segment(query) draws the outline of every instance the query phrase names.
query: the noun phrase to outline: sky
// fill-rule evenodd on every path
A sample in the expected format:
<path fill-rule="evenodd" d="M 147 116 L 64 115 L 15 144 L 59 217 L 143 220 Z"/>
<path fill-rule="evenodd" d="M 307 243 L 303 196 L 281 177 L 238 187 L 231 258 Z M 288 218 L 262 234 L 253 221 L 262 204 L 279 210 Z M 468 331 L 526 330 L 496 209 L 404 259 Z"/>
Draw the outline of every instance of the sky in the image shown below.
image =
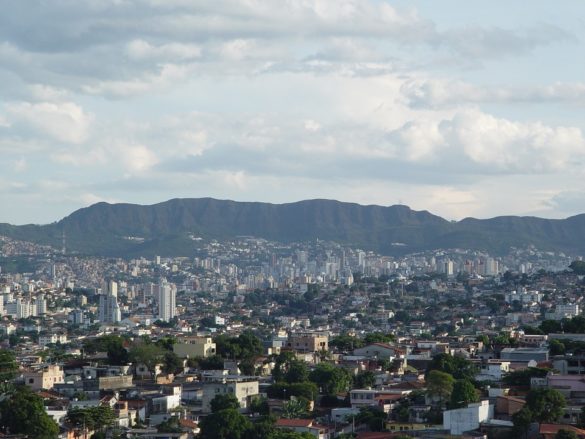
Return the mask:
<path fill-rule="evenodd" d="M 452 219 L 506 215 L 533 215 L 559 219 L 585 212 L 585 3 L 581 0 L 513 2 L 348 0 L 3 0 L 0 11 L 0 223 L 52 223 L 80 208 L 100 201 L 152 204 L 175 198 L 201 197 L 279 203 L 319 198 L 380 205 L 404 204 Z"/>

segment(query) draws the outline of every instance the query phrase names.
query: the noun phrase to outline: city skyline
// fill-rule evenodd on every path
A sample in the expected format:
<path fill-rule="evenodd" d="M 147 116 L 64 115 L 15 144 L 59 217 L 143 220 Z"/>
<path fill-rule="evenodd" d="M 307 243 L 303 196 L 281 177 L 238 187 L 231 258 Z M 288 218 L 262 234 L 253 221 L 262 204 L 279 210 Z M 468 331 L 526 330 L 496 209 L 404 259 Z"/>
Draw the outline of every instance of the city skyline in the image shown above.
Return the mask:
<path fill-rule="evenodd" d="M 585 193 L 581 186 L 585 148 L 583 106 L 585 95 L 581 49 L 585 32 L 580 22 L 585 6 L 576 0 L 552 7 L 547 1 L 532 1 L 529 7 L 501 2 L 479 5 L 454 2 L 355 0 L 289 1 L 278 7 L 272 2 L 155 0 L 72 2 L 60 0 L 51 3 L 7 1 L 0 8 L 0 148 L 0 203 L 5 206 L 0 222 L 48 224 L 97 201 L 153 204 L 173 198 L 211 198 L 282 203 L 319 198 L 378 205 L 403 204 L 450 219 L 520 215 L 562 218 L 585 212 Z"/>

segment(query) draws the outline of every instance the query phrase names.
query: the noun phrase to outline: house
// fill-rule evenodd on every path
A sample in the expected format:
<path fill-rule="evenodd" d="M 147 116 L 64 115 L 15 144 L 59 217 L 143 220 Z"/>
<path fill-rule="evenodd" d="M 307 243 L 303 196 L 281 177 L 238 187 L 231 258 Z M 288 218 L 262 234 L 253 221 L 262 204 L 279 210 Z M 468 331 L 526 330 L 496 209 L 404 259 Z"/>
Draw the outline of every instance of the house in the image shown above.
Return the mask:
<path fill-rule="evenodd" d="M 34 371 L 27 371 L 23 373 L 24 383 L 34 391 L 43 389 L 47 390 L 52 389 L 55 384 L 62 383 L 64 382 L 64 376 L 63 369 L 57 365 L 49 365 L 41 369 Z"/>
<path fill-rule="evenodd" d="M 312 435 L 318 439 L 329 439 L 330 437 L 329 432 L 327 427 L 315 423 L 315 421 L 311 419 L 278 419 L 275 424 L 275 427 L 282 429 L 292 430 L 298 433 L 308 433 Z"/>
<path fill-rule="evenodd" d="M 575 427 L 570 425 L 548 424 L 540 424 L 539 431 L 540 434 L 543 439 L 554 439 L 557 433 L 561 430 L 571 431 L 575 433 L 579 438 L 585 438 L 585 430 L 581 429 Z"/>
<path fill-rule="evenodd" d="M 446 410 L 443 414 L 443 429 L 448 430 L 451 435 L 460 435 L 467 431 L 475 430 L 479 428 L 482 422 L 486 422 L 493 418 L 493 406 L 491 406 L 487 400 L 485 400 L 478 403 L 472 403 L 467 406 L 468 407 L 451 410 Z"/>
<path fill-rule="evenodd" d="M 525 400 L 518 398 L 510 396 L 496 396 L 495 413 L 497 415 L 503 419 L 511 419 L 512 416 L 523 408 L 525 404 Z"/>
<path fill-rule="evenodd" d="M 369 358 L 373 358 L 381 360 L 391 360 L 400 356 L 400 352 L 397 348 L 386 343 L 373 343 L 368 345 L 361 348 L 354 349 L 353 355 L 357 356 L 361 356 Z"/>
<path fill-rule="evenodd" d="M 252 377 L 229 375 L 222 375 L 222 376 L 211 379 L 208 376 L 203 384 L 202 405 L 202 411 L 205 413 L 211 413 L 211 402 L 216 395 L 230 393 L 236 396 L 240 404 L 240 408 L 244 410 L 248 409 L 253 398 L 259 394 L 259 382 L 256 377 Z"/>
<path fill-rule="evenodd" d="M 479 372 L 474 378 L 478 381 L 500 381 L 506 373 L 510 372 L 510 361 L 488 360 L 487 363 L 483 364 Z"/>
<path fill-rule="evenodd" d="M 287 347 L 296 351 L 303 352 L 311 352 L 328 351 L 328 335 L 317 333 L 304 333 L 291 333 L 288 338 Z"/>
<path fill-rule="evenodd" d="M 215 355 L 216 351 L 216 346 L 211 337 L 185 337 L 178 340 L 178 342 L 173 345 L 173 351 L 181 358 L 206 358 Z"/>

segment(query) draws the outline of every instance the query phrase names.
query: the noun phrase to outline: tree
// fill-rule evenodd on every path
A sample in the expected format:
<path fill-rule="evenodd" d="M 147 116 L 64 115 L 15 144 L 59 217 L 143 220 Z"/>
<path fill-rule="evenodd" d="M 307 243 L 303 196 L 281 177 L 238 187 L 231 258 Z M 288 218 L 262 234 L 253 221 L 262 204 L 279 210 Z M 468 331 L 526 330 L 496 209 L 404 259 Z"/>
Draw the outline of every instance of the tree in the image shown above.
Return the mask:
<path fill-rule="evenodd" d="M 182 429 L 179 423 L 179 419 L 175 416 L 173 416 L 168 419 L 164 421 L 157 426 L 157 431 L 160 433 L 181 433 Z"/>
<path fill-rule="evenodd" d="M 513 386 L 521 386 L 526 387 L 530 386 L 531 378 L 541 378 L 546 376 L 550 371 L 549 369 L 541 368 L 533 368 L 531 367 L 529 368 L 515 371 L 508 373 L 503 377 L 503 381 L 506 385 Z"/>
<path fill-rule="evenodd" d="M 569 267 L 575 274 L 580 275 L 585 275 L 585 261 L 579 261 L 577 260 L 572 262 L 569 266 Z"/>
<path fill-rule="evenodd" d="M 237 337 L 230 337 L 224 334 L 218 336 L 213 340 L 216 344 L 216 350 L 219 355 L 224 358 L 239 359 L 245 359 L 254 357 L 262 354 L 264 349 L 261 340 L 254 335 L 252 331 L 245 331 Z"/>
<path fill-rule="evenodd" d="M 384 411 L 377 407 L 372 406 L 370 407 L 362 407 L 359 412 L 355 417 L 355 422 L 359 424 L 366 424 L 371 431 L 383 431 L 385 427 L 385 423 L 387 416 Z"/>
<path fill-rule="evenodd" d="M 251 422 L 236 409 L 224 409 L 205 417 L 199 424 L 201 430 L 200 439 L 245 439 L 249 433 L 253 429 Z"/>
<path fill-rule="evenodd" d="M 14 354 L 10 351 L 5 349 L 0 349 L 0 382 L 11 381 L 16 377 L 18 370 L 18 365 L 15 358 Z"/>
<path fill-rule="evenodd" d="M 27 435 L 36 439 L 52 439 L 57 438 L 59 429 L 56 423 L 49 417 L 44 409 L 43 400 L 27 388 L 23 386 L 16 389 L 16 391 L 0 403 L 0 425 L 2 430 L 7 431 L 9 430 L 11 434 L 20 434 Z"/>
<path fill-rule="evenodd" d="M 350 373 L 345 369 L 333 365 L 329 363 L 320 363 L 309 375 L 309 379 L 322 389 L 324 394 L 333 395 L 348 390 L 352 381 Z"/>
<path fill-rule="evenodd" d="M 554 339 L 549 342 L 550 355 L 561 355 L 565 354 L 566 348 L 564 344 L 558 340 Z"/>
<path fill-rule="evenodd" d="M 101 430 L 111 425 L 114 421 L 116 417 L 110 406 L 95 406 L 97 407 L 77 408 L 71 408 L 66 415 L 66 422 L 70 425 L 77 428 L 83 428 L 86 430 Z"/>
<path fill-rule="evenodd" d="M 354 349 L 359 348 L 364 346 L 363 340 L 359 338 L 347 335 L 340 335 L 335 337 L 329 342 L 329 346 L 335 348 L 339 351 L 344 352 L 348 352 Z"/>
<path fill-rule="evenodd" d="M 427 369 L 427 375 L 431 370 L 436 370 L 450 374 L 456 379 L 466 379 L 473 380 L 475 376 L 476 372 L 475 366 L 468 360 L 460 356 L 453 356 L 449 354 L 439 354 L 434 356 L 430 364 Z"/>
<path fill-rule="evenodd" d="M 291 363 L 296 359 L 295 354 L 289 351 L 284 351 L 275 357 L 275 365 L 272 371 L 272 375 L 275 382 L 279 382 L 284 380 L 286 371 Z"/>
<path fill-rule="evenodd" d="M 210 405 L 212 413 L 218 412 L 222 410 L 231 409 L 240 409 L 240 404 L 236 396 L 230 392 L 226 394 L 218 394 L 211 400 Z"/>
<path fill-rule="evenodd" d="M 250 406 L 250 412 L 254 414 L 258 414 L 262 416 L 265 416 L 269 414 L 270 409 L 268 404 L 268 400 L 264 397 L 256 396 L 251 399 Z"/>
<path fill-rule="evenodd" d="M 581 428 L 585 427 L 585 407 L 584 405 L 581 409 L 578 421 L 578 427 Z"/>
<path fill-rule="evenodd" d="M 164 372 L 168 374 L 175 374 L 183 368 L 183 362 L 178 356 L 178 355 L 171 351 L 168 351 L 164 353 L 162 360 Z"/>
<path fill-rule="evenodd" d="M 354 382 L 355 388 L 362 388 L 373 387 L 375 383 L 376 379 L 375 374 L 371 371 L 362 371 L 355 377 Z"/>
<path fill-rule="evenodd" d="M 445 401 L 449 399 L 453 391 L 454 381 L 455 381 L 452 375 L 438 370 L 431 370 L 428 375 L 426 380 L 427 382 L 427 392 L 430 396 L 439 400 L 440 405 L 443 405 Z"/>
<path fill-rule="evenodd" d="M 309 400 L 302 398 L 296 398 L 285 402 L 283 405 L 282 417 L 288 419 L 293 419 L 305 417 L 309 411 Z"/>
<path fill-rule="evenodd" d="M 512 421 L 514 426 L 514 431 L 515 435 L 526 435 L 531 424 L 533 420 L 534 416 L 530 409 L 524 406 L 520 411 L 516 412 L 512 417 Z"/>
<path fill-rule="evenodd" d="M 366 335 L 364 339 L 365 344 L 378 343 L 387 343 L 395 341 L 395 336 L 392 334 L 387 334 L 379 332 L 375 332 L 377 333 L 371 333 Z"/>
<path fill-rule="evenodd" d="M 133 363 L 138 364 L 144 364 L 152 374 L 154 372 L 156 365 L 162 362 L 163 356 L 164 351 L 159 347 L 153 344 L 146 343 L 144 342 L 140 342 L 132 347 L 129 353 L 129 357 Z"/>
<path fill-rule="evenodd" d="M 555 435 L 555 439 L 578 439 L 578 436 L 575 431 L 570 430 L 560 429 Z"/>
<path fill-rule="evenodd" d="M 558 333 L 562 332 L 563 329 L 561 323 L 557 321 L 553 320 L 545 320 L 540 324 L 539 329 L 545 334 L 554 333 Z"/>
<path fill-rule="evenodd" d="M 309 400 L 313 400 L 319 391 L 318 387 L 312 382 L 307 382 L 303 383 L 294 383 L 290 384 L 284 383 L 276 383 L 267 388 L 267 394 L 269 398 L 275 398 L 286 399 L 292 397 L 292 396 L 305 398 Z"/>
<path fill-rule="evenodd" d="M 476 389 L 470 381 L 466 379 L 458 380 L 454 383 L 453 388 L 451 395 L 451 400 L 449 406 L 450 409 L 465 407 L 470 403 L 478 401 L 478 397 Z"/>
<path fill-rule="evenodd" d="M 555 422 L 563 413 L 566 402 L 564 397 L 558 390 L 552 389 L 539 389 L 537 390 L 531 390 L 526 397 L 526 407 L 533 413 L 533 420 L 543 423 L 543 422 L 548 423 Z"/>
<path fill-rule="evenodd" d="M 300 360 L 295 359 L 290 362 L 287 370 L 284 376 L 285 381 L 289 383 L 306 382 L 309 378 L 309 371 L 307 366 L 305 362 Z"/>

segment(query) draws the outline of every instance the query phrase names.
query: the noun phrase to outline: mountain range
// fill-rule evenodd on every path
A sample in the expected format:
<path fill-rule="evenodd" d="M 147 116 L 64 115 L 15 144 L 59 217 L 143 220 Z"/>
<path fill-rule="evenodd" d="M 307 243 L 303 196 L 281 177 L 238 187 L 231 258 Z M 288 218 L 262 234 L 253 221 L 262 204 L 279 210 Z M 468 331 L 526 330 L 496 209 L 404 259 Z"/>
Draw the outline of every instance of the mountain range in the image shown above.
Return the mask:
<path fill-rule="evenodd" d="M 249 236 L 282 242 L 305 241 L 319 239 L 328 240 L 390 255 L 395 255 L 442 248 L 457 248 L 485 250 L 495 254 L 504 254 L 512 247 L 525 247 L 531 244 L 542 250 L 561 251 L 571 254 L 585 254 L 585 214 L 562 219 L 546 219 L 533 217 L 502 216 L 489 219 L 467 218 L 456 222 L 447 220 L 426 211 L 415 211 L 404 205 L 388 206 L 362 205 L 331 200 L 309 200 L 284 204 L 227 201 L 208 198 L 194 199 L 174 199 L 153 205 L 111 204 L 103 202 L 76 211 L 56 223 L 44 225 L 21 225 L 0 224 L 0 235 L 60 248 L 65 235 L 67 251 L 89 255 L 120 256 L 192 256 L 195 251 L 194 238 L 215 239 L 227 239 L 239 236 Z"/>

